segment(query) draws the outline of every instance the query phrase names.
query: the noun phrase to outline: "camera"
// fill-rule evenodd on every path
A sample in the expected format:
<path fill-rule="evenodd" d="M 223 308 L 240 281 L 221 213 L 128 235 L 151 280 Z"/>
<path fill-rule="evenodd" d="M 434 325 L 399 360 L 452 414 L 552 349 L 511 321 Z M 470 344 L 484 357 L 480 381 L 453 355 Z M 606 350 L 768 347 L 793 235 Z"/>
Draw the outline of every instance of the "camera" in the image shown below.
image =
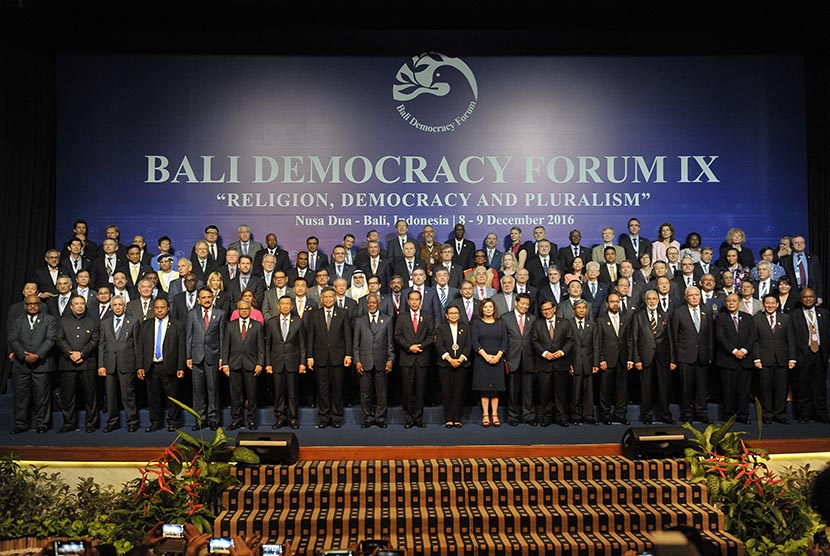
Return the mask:
<path fill-rule="evenodd" d="M 230 554 L 230 549 L 234 544 L 232 539 L 224 537 L 218 538 L 211 538 L 209 542 L 209 553 L 214 554 Z"/>
<path fill-rule="evenodd" d="M 184 526 L 180 524 L 162 524 L 162 536 L 167 539 L 179 539 L 184 538 Z"/>
<path fill-rule="evenodd" d="M 86 546 L 85 542 L 79 539 L 73 540 L 55 541 L 53 544 L 53 549 L 55 556 L 83 556 L 86 552 Z"/>
<path fill-rule="evenodd" d="M 261 556 L 281 556 L 285 553 L 284 545 L 280 544 L 263 544 L 261 548 Z"/>

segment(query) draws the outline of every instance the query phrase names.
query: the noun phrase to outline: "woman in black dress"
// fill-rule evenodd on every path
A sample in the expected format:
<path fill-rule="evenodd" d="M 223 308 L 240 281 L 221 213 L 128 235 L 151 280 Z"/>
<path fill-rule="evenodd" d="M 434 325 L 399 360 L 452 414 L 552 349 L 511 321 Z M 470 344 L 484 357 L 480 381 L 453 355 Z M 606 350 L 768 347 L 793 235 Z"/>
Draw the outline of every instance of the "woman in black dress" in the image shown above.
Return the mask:
<path fill-rule="evenodd" d="M 482 412 L 482 423 L 483 427 L 489 427 L 491 423 L 497 427 L 501 425 L 498 415 L 499 392 L 505 391 L 505 371 L 502 358 L 508 347 L 508 339 L 505 325 L 497 316 L 494 302 L 490 299 L 485 299 L 479 305 L 479 319 L 472 322 L 472 344 L 475 355 L 473 366 L 473 390 L 480 392 Z"/>
<path fill-rule="evenodd" d="M 436 348 L 438 356 L 438 365 L 442 391 L 443 408 L 446 428 L 462 428 L 461 414 L 472 350 L 471 337 L 469 325 L 460 320 L 461 311 L 458 306 L 449 305 L 446 310 L 446 321 L 436 329 Z"/>
<path fill-rule="evenodd" d="M 800 302 L 797 292 L 792 292 L 792 286 L 790 280 L 787 276 L 782 276 L 777 283 L 777 296 L 779 303 L 779 313 L 786 314 L 792 311 Z"/>

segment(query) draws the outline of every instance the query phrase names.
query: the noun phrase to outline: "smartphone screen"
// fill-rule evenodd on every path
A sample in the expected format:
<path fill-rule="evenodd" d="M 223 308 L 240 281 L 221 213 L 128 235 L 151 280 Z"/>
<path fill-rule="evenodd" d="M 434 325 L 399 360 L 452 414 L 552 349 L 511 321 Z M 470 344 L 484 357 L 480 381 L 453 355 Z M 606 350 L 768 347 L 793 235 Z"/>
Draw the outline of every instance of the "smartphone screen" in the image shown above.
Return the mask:
<path fill-rule="evenodd" d="M 184 538 L 184 529 L 183 525 L 177 524 L 162 524 L 162 536 L 165 538 Z"/>
<path fill-rule="evenodd" d="M 281 544 L 264 544 L 261 548 L 261 552 L 262 556 L 282 556 L 284 553 L 284 546 Z"/>
<path fill-rule="evenodd" d="M 209 542 L 209 552 L 212 554 L 230 554 L 230 547 L 233 546 L 233 540 L 229 538 L 211 538 Z"/>
<path fill-rule="evenodd" d="M 85 554 L 85 549 L 84 542 L 80 540 L 69 540 L 67 541 L 54 541 L 53 546 L 55 556 L 81 556 Z"/>

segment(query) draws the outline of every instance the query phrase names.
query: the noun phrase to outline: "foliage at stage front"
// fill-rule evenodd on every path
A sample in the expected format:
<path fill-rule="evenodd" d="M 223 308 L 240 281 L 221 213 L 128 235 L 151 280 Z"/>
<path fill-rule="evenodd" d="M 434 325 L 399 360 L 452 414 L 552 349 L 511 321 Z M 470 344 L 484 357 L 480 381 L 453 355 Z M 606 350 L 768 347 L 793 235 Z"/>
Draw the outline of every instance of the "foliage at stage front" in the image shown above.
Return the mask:
<path fill-rule="evenodd" d="M 236 482 L 231 468 L 235 462 L 259 463 L 257 455 L 247 448 L 230 449 L 230 442 L 220 427 L 212 439 L 197 438 L 180 431 L 177 437 L 158 459 L 139 469 L 140 477 L 125 484 L 121 490 L 100 486 L 90 478 L 82 478 L 73 490 L 58 473 L 46 473 L 42 467 L 21 466 L 11 455 L 0 459 L 0 539 L 15 539 L 27 537 L 89 537 L 115 546 L 119 554 L 124 554 L 141 541 L 147 530 L 160 521 L 171 523 L 191 523 L 203 532 L 211 532 L 213 521 L 220 507 L 222 491 Z"/>
<path fill-rule="evenodd" d="M 777 475 L 768 468 L 769 455 L 765 449 L 749 448 L 741 437 L 746 433 L 730 431 L 735 421 L 734 417 L 721 424 L 710 424 L 702 433 L 689 424 L 683 425 L 692 434 L 684 455 L 691 466 L 693 482 L 702 482 L 708 487 L 710 501 L 725 514 L 725 530 L 744 542 L 747 556 L 802 556 L 805 552 L 808 540 L 819 527 L 819 516 L 809 507 L 809 489 L 813 476 L 817 473 L 806 465 L 797 469 L 789 468 Z"/>

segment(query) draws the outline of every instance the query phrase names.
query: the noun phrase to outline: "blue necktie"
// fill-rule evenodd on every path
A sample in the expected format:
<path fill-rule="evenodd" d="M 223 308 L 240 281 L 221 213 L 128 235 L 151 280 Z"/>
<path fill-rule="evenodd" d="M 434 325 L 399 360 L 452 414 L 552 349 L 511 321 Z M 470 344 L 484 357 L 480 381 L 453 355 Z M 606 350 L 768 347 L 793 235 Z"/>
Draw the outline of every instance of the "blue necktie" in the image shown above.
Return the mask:
<path fill-rule="evenodd" d="M 162 359 L 162 329 L 163 321 L 159 319 L 158 323 L 156 337 L 155 346 L 155 350 L 154 355 L 156 359 Z"/>

